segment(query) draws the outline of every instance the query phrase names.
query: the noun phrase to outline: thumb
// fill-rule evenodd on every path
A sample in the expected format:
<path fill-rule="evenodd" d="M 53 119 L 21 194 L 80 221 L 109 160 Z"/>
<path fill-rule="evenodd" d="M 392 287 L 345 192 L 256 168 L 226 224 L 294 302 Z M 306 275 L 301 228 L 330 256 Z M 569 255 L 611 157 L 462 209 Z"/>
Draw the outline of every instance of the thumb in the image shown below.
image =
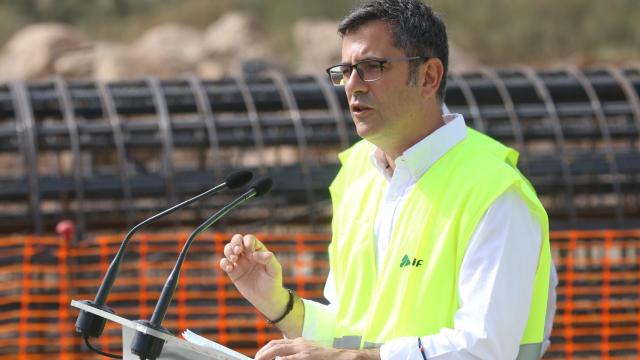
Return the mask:
<path fill-rule="evenodd" d="M 253 257 L 255 261 L 265 266 L 267 274 L 272 277 L 275 277 L 281 274 L 281 265 L 278 261 L 273 253 L 268 251 L 259 251 L 253 253 Z"/>

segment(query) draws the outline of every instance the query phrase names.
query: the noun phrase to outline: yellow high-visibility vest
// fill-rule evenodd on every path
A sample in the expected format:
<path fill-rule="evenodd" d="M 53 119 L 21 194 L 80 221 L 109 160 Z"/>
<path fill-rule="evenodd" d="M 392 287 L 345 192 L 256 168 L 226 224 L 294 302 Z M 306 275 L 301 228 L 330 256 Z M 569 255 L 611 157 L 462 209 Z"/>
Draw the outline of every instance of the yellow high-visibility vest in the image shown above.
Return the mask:
<path fill-rule="evenodd" d="M 550 266 L 550 253 L 548 235 L 548 218 L 531 185 L 516 168 L 517 152 L 478 132 L 468 128 L 466 138 L 457 144 L 432 166 L 418 181 L 400 212 L 394 226 L 390 242 L 378 272 L 375 257 L 374 223 L 383 192 L 388 184 L 368 160 L 373 145 L 363 140 L 339 155 L 343 166 L 330 188 L 334 207 L 332 227 L 333 237 L 329 248 L 330 264 L 338 300 L 334 347 L 347 348 L 375 347 L 389 340 L 406 336 L 424 336 L 438 333 L 443 328 L 453 328 L 455 311 L 459 308 L 458 280 L 460 268 L 470 239 L 480 221 L 492 203 L 511 186 L 517 189 L 542 227 L 542 239 L 528 321 L 520 344 L 540 343 L 543 339 Z"/>

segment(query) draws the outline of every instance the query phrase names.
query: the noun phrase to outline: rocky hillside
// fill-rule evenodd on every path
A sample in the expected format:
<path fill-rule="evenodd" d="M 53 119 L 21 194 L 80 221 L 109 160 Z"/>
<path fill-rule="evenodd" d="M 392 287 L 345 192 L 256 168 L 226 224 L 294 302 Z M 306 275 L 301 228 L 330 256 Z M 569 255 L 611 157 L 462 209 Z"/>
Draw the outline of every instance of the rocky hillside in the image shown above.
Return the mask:
<path fill-rule="evenodd" d="M 296 22 L 291 30 L 298 59 L 295 64 L 280 54 L 262 24 L 254 17 L 242 12 L 231 12 L 224 15 L 203 30 L 179 23 L 166 23 L 151 28 L 129 43 L 102 42 L 93 40 L 69 26 L 58 23 L 40 23 L 25 27 L 11 37 L 0 53 L 0 80 L 29 79 L 39 79 L 57 75 L 67 78 L 89 78 L 103 80 L 125 79 L 146 76 L 173 77 L 191 73 L 208 79 L 237 74 L 242 70 L 251 71 L 252 67 L 273 67 L 290 72 L 306 73 L 319 72 L 340 60 L 340 42 L 335 21 L 302 19 Z M 452 71 L 462 71 L 477 67 L 478 63 L 455 47 L 452 51 Z"/>

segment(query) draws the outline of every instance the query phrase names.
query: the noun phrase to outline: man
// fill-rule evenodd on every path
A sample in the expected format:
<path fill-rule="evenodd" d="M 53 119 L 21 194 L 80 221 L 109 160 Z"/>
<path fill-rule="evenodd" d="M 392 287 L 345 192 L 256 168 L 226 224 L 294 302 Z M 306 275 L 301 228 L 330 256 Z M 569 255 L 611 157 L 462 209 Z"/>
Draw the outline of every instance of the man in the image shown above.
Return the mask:
<path fill-rule="evenodd" d="M 327 69 L 333 84 L 344 86 L 358 134 L 365 139 L 340 155 L 342 168 L 330 188 L 334 205 L 332 242 L 329 248 L 331 270 L 324 290 L 329 306 L 302 299 L 283 288 L 281 268 L 274 255 L 253 235 L 235 235 L 226 246 L 220 265 L 245 297 L 284 333 L 287 338 L 270 342 L 256 353 L 256 360 L 279 358 L 464 359 L 540 358 L 548 301 L 554 307 L 555 297 L 548 297 L 550 263 L 547 216 L 530 185 L 515 167 L 518 153 L 466 127 L 461 114 L 442 114 L 448 59 L 446 25 L 420 0 L 373 0 L 363 3 L 340 23 L 339 31 L 342 36 L 342 63 Z"/>

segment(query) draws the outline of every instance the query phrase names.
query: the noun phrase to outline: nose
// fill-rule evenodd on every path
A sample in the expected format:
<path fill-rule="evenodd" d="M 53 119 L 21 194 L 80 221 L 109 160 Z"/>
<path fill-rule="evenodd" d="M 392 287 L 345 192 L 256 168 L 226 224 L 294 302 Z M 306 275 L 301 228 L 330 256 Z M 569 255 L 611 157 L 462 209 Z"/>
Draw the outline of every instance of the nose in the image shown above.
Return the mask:
<path fill-rule="evenodd" d="M 349 100 L 352 94 L 359 93 L 363 93 L 367 92 L 368 88 L 368 83 L 361 79 L 355 68 L 351 73 L 345 84 L 345 91 Z"/>

